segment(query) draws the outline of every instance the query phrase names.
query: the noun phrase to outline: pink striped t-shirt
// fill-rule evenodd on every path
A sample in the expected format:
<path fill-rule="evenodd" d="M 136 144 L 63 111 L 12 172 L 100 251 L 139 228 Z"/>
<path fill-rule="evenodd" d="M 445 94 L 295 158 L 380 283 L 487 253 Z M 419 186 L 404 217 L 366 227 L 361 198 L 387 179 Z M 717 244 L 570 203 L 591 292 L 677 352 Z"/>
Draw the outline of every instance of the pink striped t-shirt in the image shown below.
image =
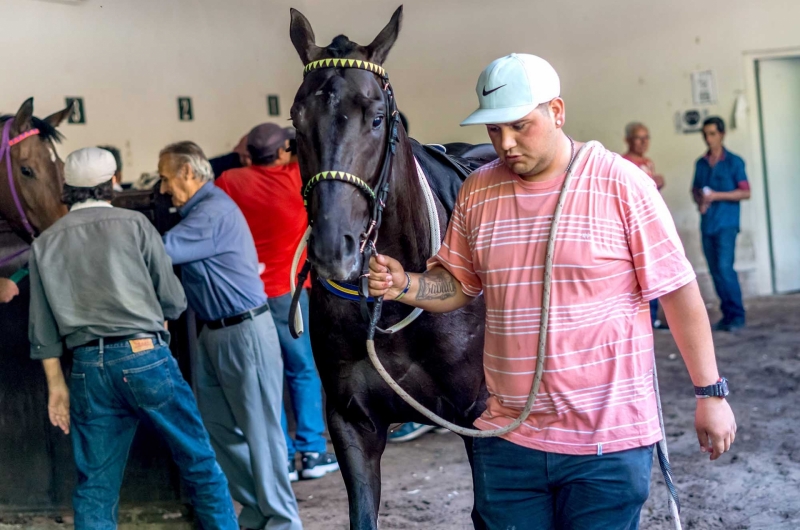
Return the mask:
<path fill-rule="evenodd" d="M 539 394 L 530 418 L 504 439 L 532 449 L 565 454 L 599 454 L 650 445 L 661 439 L 653 382 L 653 343 L 648 302 L 687 284 L 695 278 L 668 210 L 651 179 L 632 163 L 596 144 L 576 170 L 560 220 L 555 248 L 546 360 Z M 565 175 L 545 182 L 526 182 L 498 161 L 476 171 L 462 186 L 441 250 L 428 265 L 441 264 L 452 273 L 469 296 L 484 295 L 487 307 L 484 366 L 489 394 L 486 411 L 474 424 L 484 430 L 506 426 L 519 416 L 532 384 L 537 354 L 544 260 L 551 219 Z"/>

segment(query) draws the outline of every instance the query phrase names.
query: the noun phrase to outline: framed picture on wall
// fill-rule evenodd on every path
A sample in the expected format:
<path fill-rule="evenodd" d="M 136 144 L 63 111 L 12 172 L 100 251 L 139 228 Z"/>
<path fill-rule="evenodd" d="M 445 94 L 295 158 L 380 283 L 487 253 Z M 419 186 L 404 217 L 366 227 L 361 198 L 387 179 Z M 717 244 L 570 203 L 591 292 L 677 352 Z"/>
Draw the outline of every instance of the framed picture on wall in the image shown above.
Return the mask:
<path fill-rule="evenodd" d="M 269 116 L 279 116 L 280 114 L 279 103 L 279 99 L 278 95 L 269 95 L 267 98 L 268 108 L 268 112 Z"/>
<path fill-rule="evenodd" d="M 193 108 L 192 101 L 191 97 L 178 97 L 178 105 L 179 121 L 193 121 L 194 116 L 193 113 Z"/>
<path fill-rule="evenodd" d="M 72 105 L 72 110 L 67 120 L 69 124 L 85 124 L 86 120 L 84 102 L 82 97 L 65 97 L 67 107 L 68 106 Z"/>

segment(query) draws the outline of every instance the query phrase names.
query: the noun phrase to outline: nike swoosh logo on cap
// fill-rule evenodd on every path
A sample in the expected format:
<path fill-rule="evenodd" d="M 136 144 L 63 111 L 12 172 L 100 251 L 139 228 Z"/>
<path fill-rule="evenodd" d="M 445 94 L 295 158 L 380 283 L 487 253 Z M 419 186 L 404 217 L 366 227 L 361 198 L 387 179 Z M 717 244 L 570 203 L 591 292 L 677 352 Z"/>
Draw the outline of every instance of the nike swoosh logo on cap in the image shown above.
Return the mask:
<path fill-rule="evenodd" d="M 490 90 L 488 91 L 487 92 L 485 85 L 482 91 L 482 93 L 484 97 L 506 86 L 506 84 L 505 84 Z"/>

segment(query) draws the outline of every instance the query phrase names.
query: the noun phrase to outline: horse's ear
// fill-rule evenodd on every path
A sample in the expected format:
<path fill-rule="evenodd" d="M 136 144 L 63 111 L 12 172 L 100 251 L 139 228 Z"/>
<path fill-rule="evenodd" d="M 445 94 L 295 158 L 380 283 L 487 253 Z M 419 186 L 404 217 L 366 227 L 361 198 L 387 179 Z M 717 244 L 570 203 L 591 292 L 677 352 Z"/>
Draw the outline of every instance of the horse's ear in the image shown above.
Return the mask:
<path fill-rule="evenodd" d="M 402 18 L 403 8 L 402 4 L 394 13 L 390 21 L 367 48 L 368 57 L 368 61 L 378 64 L 383 64 L 387 57 L 390 50 L 394 44 L 399 34 Z"/>
<path fill-rule="evenodd" d="M 290 8 L 291 19 L 290 30 L 290 38 L 304 65 L 308 64 L 314 60 L 319 56 L 322 49 L 315 44 L 315 35 L 310 23 L 306 17 L 300 12 L 294 8 Z"/>
<path fill-rule="evenodd" d="M 29 130 L 32 128 L 33 106 L 33 98 L 31 97 L 23 103 L 15 115 L 13 125 L 13 130 L 15 134 L 20 134 Z"/>
<path fill-rule="evenodd" d="M 71 100 L 66 108 L 47 117 L 43 120 L 48 123 L 54 127 L 58 127 L 72 112 L 75 102 Z"/>

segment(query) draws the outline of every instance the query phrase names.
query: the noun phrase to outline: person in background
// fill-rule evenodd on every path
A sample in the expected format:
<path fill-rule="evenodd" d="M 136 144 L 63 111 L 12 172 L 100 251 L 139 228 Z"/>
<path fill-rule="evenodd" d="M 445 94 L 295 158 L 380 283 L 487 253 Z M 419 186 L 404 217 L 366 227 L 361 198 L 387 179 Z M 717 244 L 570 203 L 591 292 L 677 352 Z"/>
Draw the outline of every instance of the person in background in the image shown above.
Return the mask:
<path fill-rule="evenodd" d="M 253 235 L 259 260 L 264 268 L 261 276 L 278 333 L 284 364 L 284 371 L 297 425 L 294 439 L 289 435 L 285 412 L 281 418 L 288 451 L 288 467 L 290 480 L 298 480 L 294 454 L 300 452 L 302 469 L 299 474 L 304 479 L 319 478 L 340 468 L 334 454 L 326 452 L 325 426 L 323 418 L 321 384 L 314 362 L 309 332 L 294 340 L 289 331 L 290 285 L 291 265 L 298 245 L 308 225 L 307 215 L 300 192 L 302 184 L 298 162 L 294 161 L 289 145 L 294 138 L 294 130 L 266 122 L 256 127 L 248 134 L 247 147 L 252 166 L 227 171 L 214 183 L 229 195 L 242 211 Z M 304 288 L 298 300 L 304 321 L 308 322 L 308 296 Z"/>
<path fill-rule="evenodd" d="M 656 173 L 653 161 L 646 157 L 646 153 L 649 148 L 649 132 L 646 126 L 640 122 L 630 122 L 625 129 L 625 140 L 628 146 L 628 152 L 621 156 L 633 163 L 654 181 L 659 191 L 664 187 L 665 183 L 663 176 Z M 651 321 L 653 329 L 668 329 L 667 321 L 663 321 L 658 318 L 659 307 L 658 299 L 654 299 L 650 301 L 650 307 Z"/>
<path fill-rule="evenodd" d="M 255 244 L 242 212 L 232 200 L 214 184 L 212 168 L 200 147 L 191 141 L 166 146 L 160 153 L 158 167 L 161 178 L 161 192 L 169 195 L 183 220 L 164 235 L 165 248 L 175 264 L 182 266 L 182 276 L 189 304 L 204 323 L 198 339 L 197 395 L 200 411 L 208 429 L 221 466 L 230 481 L 232 498 L 244 506 L 238 519 L 241 526 L 252 529 L 298 530 L 302 528 L 295 499 L 286 470 L 286 445 L 281 428 L 283 366 L 277 334 L 259 273 Z"/>
<path fill-rule="evenodd" d="M 720 117 L 709 117 L 704 121 L 702 131 L 708 151 L 696 161 L 694 178 L 691 193 L 701 215 L 701 229 L 703 248 L 716 291 L 721 303 L 722 318 L 714 327 L 721 331 L 734 331 L 745 327 L 745 313 L 738 277 L 734 267 L 736 239 L 739 233 L 740 213 L 740 201 L 750 199 L 751 192 L 745 171 L 744 160 L 724 148 L 725 124 Z"/>
<path fill-rule="evenodd" d="M 98 146 L 99 148 L 110 152 L 113 156 L 116 163 L 116 170 L 112 180 L 113 190 L 116 192 L 123 192 L 122 181 L 122 168 L 123 166 L 121 153 L 118 148 L 111 146 Z"/>
<path fill-rule="evenodd" d="M 29 337 L 32 359 L 42 360 L 49 393 L 48 412 L 51 423 L 71 435 L 78 478 L 73 500 L 76 530 L 108 530 L 117 528 L 119 492 L 131 444 L 140 421 L 150 423 L 168 444 L 191 499 L 198 522 L 203 528 L 227 530 L 238 529 L 226 478 L 217 462 L 193 395 L 168 347 L 170 337 L 164 321 L 177 319 L 186 307 L 186 297 L 157 231 L 142 213 L 112 207 L 112 178 L 117 168 L 113 156 L 106 150 L 92 147 L 73 152 L 66 158 L 63 201 L 71 211 L 35 239 L 30 252 L 30 306 Z M 60 364 L 64 344 L 74 353 L 68 388 Z"/>
<path fill-rule="evenodd" d="M 210 159 L 209 161 L 212 167 L 215 178 L 219 178 L 224 172 L 233 169 L 241 168 L 250 166 L 252 162 L 249 154 L 247 150 L 247 141 L 248 135 L 244 135 L 239 141 L 231 153 Z"/>

